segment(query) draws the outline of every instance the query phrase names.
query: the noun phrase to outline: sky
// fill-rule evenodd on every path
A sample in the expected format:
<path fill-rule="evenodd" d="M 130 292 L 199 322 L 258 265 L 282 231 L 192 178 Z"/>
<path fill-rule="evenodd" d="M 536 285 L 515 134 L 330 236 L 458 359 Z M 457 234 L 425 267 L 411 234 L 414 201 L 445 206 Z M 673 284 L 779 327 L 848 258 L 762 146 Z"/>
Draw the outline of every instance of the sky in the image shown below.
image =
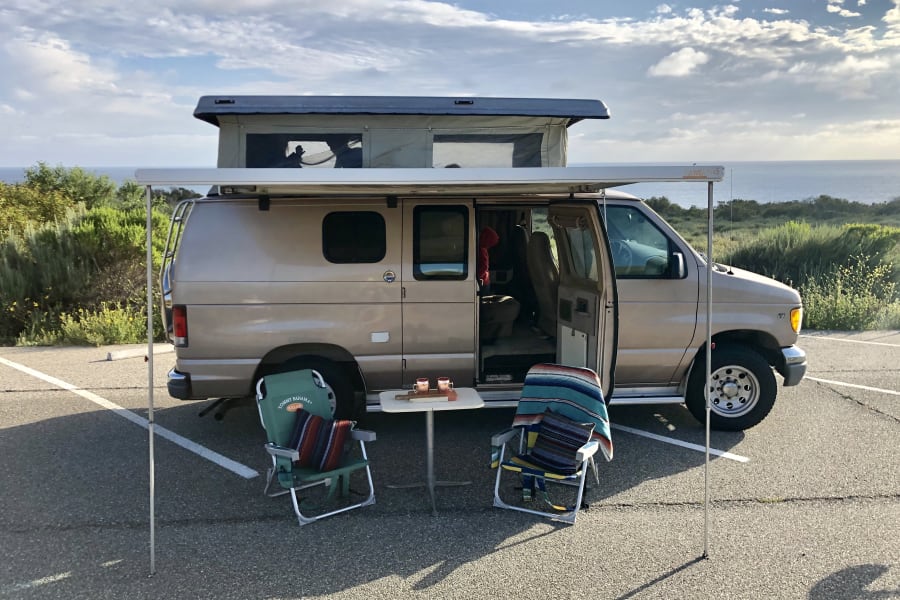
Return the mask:
<path fill-rule="evenodd" d="M 0 14 L 0 167 L 32 166 L 39 162 L 68 166 L 215 166 L 218 129 L 191 116 L 200 96 L 213 94 L 490 96 L 600 99 L 610 108 L 611 120 L 579 122 L 570 129 L 569 163 L 900 159 L 900 0 L 734 0 L 722 4 L 707 1 L 489 0 L 430 1 L 424 0 L 159 0 L 137 3 L 114 0 L 4 0 Z"/>

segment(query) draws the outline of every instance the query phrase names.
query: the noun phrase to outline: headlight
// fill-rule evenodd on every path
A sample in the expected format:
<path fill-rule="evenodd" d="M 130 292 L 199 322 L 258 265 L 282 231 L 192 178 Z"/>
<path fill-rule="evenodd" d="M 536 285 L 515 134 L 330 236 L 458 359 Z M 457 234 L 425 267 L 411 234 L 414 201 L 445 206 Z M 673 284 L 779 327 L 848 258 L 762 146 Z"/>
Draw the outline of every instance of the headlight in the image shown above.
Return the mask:
<path fill-rule="evenodd" d="M 795 333 L 799 334 L 801 329 L 802 323 L 803 311 L 802 307 L 791 309 L 790 317 L 791 327 Z"/>

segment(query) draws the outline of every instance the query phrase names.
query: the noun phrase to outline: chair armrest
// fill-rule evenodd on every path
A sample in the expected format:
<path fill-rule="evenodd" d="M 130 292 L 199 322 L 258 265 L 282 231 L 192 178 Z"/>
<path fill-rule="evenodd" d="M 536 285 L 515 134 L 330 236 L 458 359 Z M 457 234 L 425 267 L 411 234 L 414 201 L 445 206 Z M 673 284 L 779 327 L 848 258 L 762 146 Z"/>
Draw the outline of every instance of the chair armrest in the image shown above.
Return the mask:
<path fill-rule="evenodd" d="M 365 442 L 374 442 L 376 439 L 376 434 L 374 431 L 353 429 L 351 432 L 351 439 L 360 441 Z"/>
<path fill-rule="evenodd" d="M 491 446 L 500 446 L 511 440 L 517 434 L 521 433 L 521 428 L 511 428 L 499 433 L 492 436 L 491 441 Z"/>
<path fill-rule="evenodd" d="M 595 440 L 591 440 L 578 449 L 576 456 L 577 463 L 582 463 L 589 458 L 595 454 L 599 448 L 599 443 Z"/>
<path fill-rule="evenodd" d="M 297 450 L 281 446 L 271 443 L 266 443 L 264 447 L 269 454 L 273 456 L 291 459 L 293 461 L 299 460 L 299 453 Z"/>

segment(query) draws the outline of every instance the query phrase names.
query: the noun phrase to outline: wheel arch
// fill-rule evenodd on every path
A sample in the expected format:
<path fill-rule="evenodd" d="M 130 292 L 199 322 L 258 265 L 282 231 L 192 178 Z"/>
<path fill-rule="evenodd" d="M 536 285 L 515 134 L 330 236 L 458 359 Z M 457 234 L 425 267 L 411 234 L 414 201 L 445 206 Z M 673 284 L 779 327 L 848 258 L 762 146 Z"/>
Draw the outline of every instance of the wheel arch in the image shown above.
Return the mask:
<path fill-rule="evenodd" d="M 335 364 L 346 376 L 351 383 L 356 394 L 365 395 L 365 380 L 353 355 L 343 347 L 331 344 L 319 343 L 300 343 L 285 345 L 271 350 L 263 356 L 256 370 L 254 377 L 254 382 L 264 375 L 272 373 L 281 365 L 289 361 L 305 359 L 316 360 L 326 360 Z"/>
<path fill-rule="evenodd" d="M 780 346 L 775 337 L 763 331 L 743 329 L 745 330 L 733 330 L 717 332 L 712 337 L 713 347 L 730 345 L 737 346 L 744 346 L 757 352 L 773 367 L 777 367 L 779 363 L 783 359 Z M 681 382 L 681 386 L 684 386 L 698 360 L 705 359 L 706 343 L 705 338 L 694 354 L 690 366 Z"/>

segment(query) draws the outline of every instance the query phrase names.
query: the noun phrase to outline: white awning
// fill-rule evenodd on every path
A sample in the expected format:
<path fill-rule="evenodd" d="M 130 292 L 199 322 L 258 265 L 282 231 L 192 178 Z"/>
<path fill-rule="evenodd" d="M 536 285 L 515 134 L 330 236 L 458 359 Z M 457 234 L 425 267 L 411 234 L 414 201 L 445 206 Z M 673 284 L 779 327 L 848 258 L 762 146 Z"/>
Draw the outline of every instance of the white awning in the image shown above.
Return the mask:
<path fill-rule="evenodd" d="M 135 174 L 138 184 L 154 186 L 192 186 L 215 185 L 237 191 L 254 193 L 315 195 L 328 194 L 362 195 L 381 194 L 412 195 L 454 195 L 459 194 L 502 195 L 514 193 L 543 194 L 596 192 L 606 188 L 645 182 L 720 182 L 724 176 L 724 166 L 611 166 L 527 168 L 413 169 L 306 169 L 196 168 L 138 169 Z"/>

